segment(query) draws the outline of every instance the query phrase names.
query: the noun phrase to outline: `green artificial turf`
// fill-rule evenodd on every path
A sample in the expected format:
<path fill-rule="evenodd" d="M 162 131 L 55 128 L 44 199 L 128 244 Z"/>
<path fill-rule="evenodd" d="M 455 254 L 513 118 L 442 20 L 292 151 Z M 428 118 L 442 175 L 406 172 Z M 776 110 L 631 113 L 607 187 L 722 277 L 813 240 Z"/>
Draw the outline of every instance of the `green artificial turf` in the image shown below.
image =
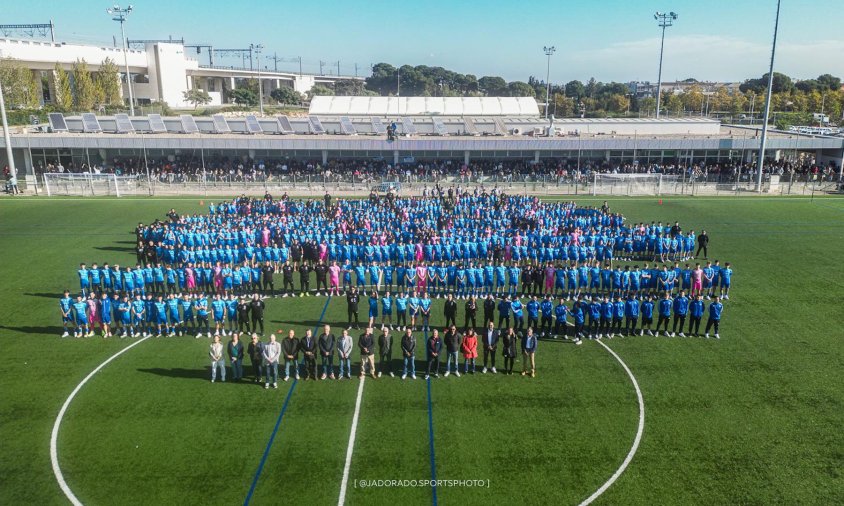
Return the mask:
<path fill-rule="evenodd" d="M 840 430 L 844 419 L 844 334 L 840 321 L 844 288 L 844 199 L 662 199 L 610 200 L 630 221 L 679 220 L 686 230 L 706 228 L 711 237 L 711 258 L 732 262 L 735 273 L 731 300 L 726 301 L 720 340 L 637 337 L 606 341 L 637 377 L 645 402 L 646 421 L 641 446 L 626 471 L 596 502 L 603 504 L 844 504 L 844 436 Z M 268 391 L 251 384 L 209 383 L 208 338 L 150 338 L 116 359 L 84 385 L 66 413 L 58 441 L 59 462 L 69 486 L 84 504 L 240 504 L 245 500 L 289 392 L 289 400 L 251 497 L 251 504 L 337 504 L 359 384 L 355 351 L 353 381 L 286 382 Z M 637 434 L 638 410 L 634 389 L 622 366 L 596 342 L 576 346 L 558 341 L 541 341 L 537 355 L 537 378 L 473 375 L 430 380 L 435 477 L 445 480 L 483 480 L 484 486 L 439 486 L 435 493 L 442 504 L 577 504 L 601 486 L 621 464 Z M 205 210 L 198 199 L 0 199 L 0 277 L 3 281 L 0 338 L 6 360 L 0 363 L 0 504 L 67 504 L 50 467 L 49 444 L 52 425 L 65 398 L 91 370 L 134 340 L 60 338 L 58 298 L 63 288 L 77 289 L 75 269 L 79 262 L 134 263 L 133 226 L 160 217 L 172 206 L 182 213 Z M 349 476 L 346 504 L 432 504 L 434 491 L 428 486 L 363 487 L 364 480 L 431 480 L 428 394 L 420 333 L 416 381 L 385 377 L 365 380 Z M 338 334 L 346 319 L 345 300 L 311 297 L 268 300 L 267 330 L 295 330 L 298 336 L 318 323 L 330 323 Z M 435 301 L 433 325 L 443 324 L 441 301 Z"/>

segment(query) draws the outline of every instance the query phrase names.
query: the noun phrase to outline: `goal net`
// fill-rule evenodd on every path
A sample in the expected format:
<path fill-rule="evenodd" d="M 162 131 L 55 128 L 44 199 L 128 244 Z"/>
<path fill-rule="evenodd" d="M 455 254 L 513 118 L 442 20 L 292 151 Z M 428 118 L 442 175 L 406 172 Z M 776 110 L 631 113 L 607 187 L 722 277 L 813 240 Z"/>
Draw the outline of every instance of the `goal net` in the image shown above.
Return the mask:
<path fill-rule="evenodd" d="M 123 194 L 128 193 L 136 186 L 136 178 L 131 176 L 118 176 L 114 174 L 68 173 L 43 173 L 45 188 L 48 196 L 60 195 L 75 196 L 115 196 L 119 197 Z"/>
<path fill-rule="evenodd" d="M 623 195 L 627 196 L 644 195 L 658 195 L 666 192 L 677 182 L 678 176 L 670 176 L 659 174 L 604 174 L 596 173 L 593 177 L 593 184 L 592 191 L 593 195 Z"/>

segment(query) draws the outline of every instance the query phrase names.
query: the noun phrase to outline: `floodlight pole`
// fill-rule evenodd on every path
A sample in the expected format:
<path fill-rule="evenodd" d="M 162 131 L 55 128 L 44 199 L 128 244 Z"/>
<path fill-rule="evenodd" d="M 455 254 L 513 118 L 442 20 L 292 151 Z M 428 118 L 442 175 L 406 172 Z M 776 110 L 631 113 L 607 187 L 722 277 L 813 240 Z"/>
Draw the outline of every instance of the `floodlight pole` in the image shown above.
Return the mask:
<path fill-rule="evenodd" d="M 543 49 L 545 54 L 547 57 L 546 84 L 545 116 L 546 120 L 548 117 L 549 102 L 550 88 L 550 58 L 556 50 L 554 46 L 545 46 Z"/>
<path fill-rule="evenodd" d="M 115 5 L 111 8 L 106 9 L 107 13 L 114 16 L 112 20 L 120 22 L 123 47 L 124 64 L 126 73 L 127 84 L 129 96 L 130 115 L 134 117 L 134 101 L 132 84 L 128 64 L 128 52 L 127 41 L 125 33 L 124 24 L 128 15 L 133 10 L 133 6 L 129 5 L 126 9 L 122 9 L 119 5 Z"/>
<path fill-rule="evenodd" d="M 261 76 L 260 55 L 263 48 L 263 44 L 250 44 L 250 53 L 254 52 L 256 56 L 257 60 L 257 66 L 258 78 L 257 76 L 259 91 L 259 110 L 262 117 L 264 113 L 263 102 L 263 94 L 262 89 Z"/>
<path fill-rule="evenodd" d="M 772 96 L 773 79 L 774 71 L 774 61 L 778 29 L 778 24 L 781 0 L 777 0 L 777 7 L 775 19 L 774 33 L 773 40 L 770 63 L 766 102 L 763 123 L 761 133 L 760 145 L 757 162 L 757 192 L 762 193 L 762 174 L 764 163 L 764 156 L 770 110 L 770 104 Z"/>
<path fill-rule="evenodd" d="M 5 103 L 2 91 L 2 85 L 0 85 L 0 113 L 2 116 L 2 124 L 4 132 L 4 139 L 9 168 L 11 177 L 16 177 L 16 170 L 14 162 L 9 130 L 9 127 L 7 119 Z"/>
<path fill-rule="evenodd" d="M 658 20 L 658 26 L 662 28 L 658 76 L 656 113 L 656 118 L 659 118 L 660 114 L 661 88 L 661 79 L 663 59 L 665 32 L 666 27 L 673 26 L 673 21 L 677 19 L 677 14 L 673 12 L 667 13 L 656 12 L 654 15 L 654 19 Z"/>

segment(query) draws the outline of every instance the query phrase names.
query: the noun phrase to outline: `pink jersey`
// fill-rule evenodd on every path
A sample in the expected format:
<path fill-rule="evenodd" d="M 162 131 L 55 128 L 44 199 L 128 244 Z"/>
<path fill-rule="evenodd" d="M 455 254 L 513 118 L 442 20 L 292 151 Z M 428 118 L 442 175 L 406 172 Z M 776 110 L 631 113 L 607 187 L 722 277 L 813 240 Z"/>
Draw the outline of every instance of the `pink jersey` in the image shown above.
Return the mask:
<path fill-rule="evenodd" d="M 334 286 L 340 285 L 339 284 L 340 267 L 336 265 L 331 265 L 328 270 L 330 277 L 331 285 Z"/>
<path fill-rule="evenodd" d="M 550 266 L 548 266 L 545 270 L 545 278 L 546 284 L 550 284 L 553 283 L 555 275 L 555 271 L 554 267 Z"/>
<path fill-rule="evenodd" d="M 327 246 L 324 242 L 319 245 L 319 258 L 321 261 L 325 261 L 327 257 Z"/>
<path fill-rule="evenodd" d="M 703 270 L 698 268 L 692 271 L 693 280 L 698 282 L 702 281 L 703 271 Z"/>
<path fill-rule="evenodd" d="M 419 286 L 424 285 L 427 279 L 427 267 L 421 266 L 416 266 L 417 283 Z"/>
<path fill-rule="evenodd" d="M 269 245 L 270 235 L 270 230 L 266 228 L 264 228 L 261 233 L 262 239 L 262 245 L 265 247 Z"/>
<path fill-rule="evenodd" d="M 86 302 L 88 306 L 89 316 L 90 322 L 95 322 L 99 321 L 100 317 L 99 310 L 98 301 L 94 299 L 87 299 Z"/>

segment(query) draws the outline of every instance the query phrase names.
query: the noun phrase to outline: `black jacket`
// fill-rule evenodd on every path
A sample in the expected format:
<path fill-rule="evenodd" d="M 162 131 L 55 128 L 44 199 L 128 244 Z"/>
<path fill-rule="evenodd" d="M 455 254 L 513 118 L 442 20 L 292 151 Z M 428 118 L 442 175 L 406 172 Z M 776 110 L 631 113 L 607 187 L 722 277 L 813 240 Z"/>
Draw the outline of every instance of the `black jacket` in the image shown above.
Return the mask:
<path fill-rule="evenodd" d="M 311 353 L 311 354 L 315 353 L 317 344 L 317 339 L 312 336 L 309 338 L 306 336 L 301 338 L 299 342 L 299 346 L 300 350 L 304 353 Z"/>
<path fill-rule="evenodd" d="M 393 336 L 389 334 L 380 334 L 378 341 L 380 355 L 386 356 L 387 355 L 391 355 L 392 351 L 393 341 Z"/>
<path fill-rule="evenodd" d="M 518 334 L 515 333 L 511 335 L 505 332 L 501 337 L 503 343 L 503 347 L 502 352 L 504 357 L 510 357 L 515 358 L 517 351 L 517 344 L 520 340 Z"/>
<path fill-rule="evenodd" d="M 491 336 L 492 342 L 490 345 L 489 338 L 489 329 L 487 328 L 482 331 L 478 336 L 478 339 L 482 342 L 484 349 L 495 350 L 497 346 L 500 336 L 500 331 L 496 329 L 492 329 L 492 334 Z"/>
<path fill-rule="evenodd" d="M 444 334 L 444 339 L 447 351 L 449 353 L 460 352 L 461 339 L 462 337 L 459 332 L 453 332 L 453 333 L 449 331 Z"/>
<path fill-rule="evenodd" d="M 358 345 L 362 356 L 368 356 L 373 354 L 374 340 L 373 336 L 370 334 L 362 334 L 359 338 Z"/>
<path fill-rule="evenodd" d="M 496 303 L 494 299 L 489 299 L 489 298 L 484 300 L 484 304 L 483 306 L 484 310 L 484 314 L 489 316 L 493 316 L 496 305 Z"/>
<path fill-rule="evenodd" d="M 333 334 L 328 334 L 322 333 L 319 337 L 318 343 L 319 347 L 320 353 L 324 355 L 332 355 L 334 348 L 336 339 Z"/>
<path fill-rule="evenodd" d="M 281 341 L 282 352 L 286 360 L 288 355 L 292 356 L 294 361 L 298 358 L 299 348 L 299 342 L 295 337 L 291 339 L 287 337 Z"/>
<path fill-rule="evenodd" d="M 405 334 L 402 338 L 401 345 L 402 350 L 405 355 L 413 355 L 415 351 L 416 343 L 416 339 L 412 334 L 409 336 Z"/>
<path fill-rule="evenodd" d="M 457 302 L 453 300 L 446 300 L 444 304 L 444 313 L 446 317 L 451 317 L 456 315 L 457 307 Z"/>

